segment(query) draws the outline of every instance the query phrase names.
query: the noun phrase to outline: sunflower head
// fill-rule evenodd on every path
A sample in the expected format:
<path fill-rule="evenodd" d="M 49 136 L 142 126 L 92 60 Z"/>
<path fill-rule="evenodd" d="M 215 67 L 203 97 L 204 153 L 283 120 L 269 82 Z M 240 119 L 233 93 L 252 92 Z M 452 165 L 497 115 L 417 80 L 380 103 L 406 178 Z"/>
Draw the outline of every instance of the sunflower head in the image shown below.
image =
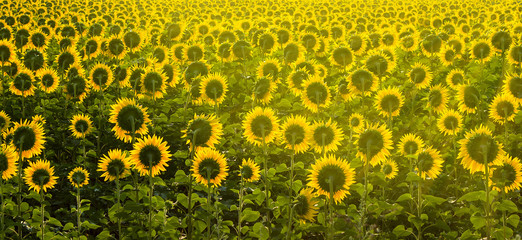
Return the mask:
<path fill-rule="evenodd" d="M 4 40 L 0 40 L 0 62 L 2 65 L 13 61 L 16 57 L 16 53 L 14 50 L 15 47 L 14 46 L 10 41 Z"/>
<path fill-rule="evenodd" d="M 280 133 L 281 141 L 285 146 L 285 147 L 298 153 L 306 151 L 308 148 L 310 140 L 309 141 L 310 133 L 311 129 L 305 117 L 298 115 L 292 116 L 286 119 L 284 123 L 282 124 Z"/>
<path fill-rule="evenodd" d="M 470 54 L 472 58 L 477 60 L 481 62 L 486 62 L 490 60 L 493 55 L 494 51 L 494 50 L 490 43 L 484 40 L 478 40 L 480 41 L 475 41 L 470 49 Z"/>
<path fill-rule="evenodd" d="M 449 109 L 451 110 L 446 110 L 442 112 L 441 116 L 437 121 L 437 125 L 440 131 L 445 135 L 455 135 L 459 133 L 461 131 L 463 123 L 462 121 L 462 117 L 457 111 L 453 110 Z"/>
<path fill-rule="evenodd" d="M 307 79 L 303 84 L 303 92 L 301 93 L 301 97 L 305 107 L 311 111 L 315 113 L 319 111 L 319 108 L 325 108 L 329 106 L 330 102 L 330 91 L 328 87 L 320 77 L 316 76 L 312 76 Z"/>
<path fill-rule="evenodd" d="M 385 117 L 389 117 L 398 116 L 401 108 L 404 103 L 404 98 L 397 87 L 389 87 L 378 91 L 376 97 L 375 106 L 378 110 L 381 115 Z"/>
<path fill-rule="evenodd" d="M 69 128 L 73 134 L 74 137 L 79 138 L 85 138 L 86 136 L 87 135 L 93 131 L 92 128 L 92 122 L 89 116 L 82 114 L 75 114 L 71 120 L 71 124 Z"/>
<path fill-rule="evenodd" d="M 62 72 L 64 72 L 68 70 L 70 66 L 79 61 L 79 55 L 76 50 L 75 51 L 73 47 L 67 47 L 59 54 L 56 60 L 57 62 L 58 69 Z"/>
<path fill-rule="evenodd" d="M 190 60 L 188 61 L 194 62 L 202 60 L 204 58 L 204 54 L 205 54 L 203 45 L 199 44 L 194 44 L 185 48 L 185 59 Z"/>
<path fill-rule="evenodd" d="M 260 64 L 257 70 L 257 76 L 258 78 L 265 77 L 273 79 L 275 82 L 278 79 L 280 70 L 280 65 L 277 59 L 267 59 Z"/>
<path fill-rule="evenodd" d="M 226 78 L 218 73 L 210 74 L 202 78 L 200 89 L 202 99 L 207 102 L 212 106 L 217 104 L 221 104 L 224 100 L 228 90 L 228 86 Z"/>
<path fill-rule="evenodd" d="M 391 61 L 388 56 L 383 53 L 380 51 L 372 50 L 368 55 L 365 62 L 365 67 L 371 72 L 377 76 L 381 77 L 388 72 L 391 68 Z"/>
<path fill-rule="evenodd" d="M 522 75 L 512 74 L 508 74 L 505 79 L 503 87 L 503 92 L 515 98 L 519 104 L 522 104 Z"/>
<path fill-rule="evenodd" d="M 207 147 L 213 148 L 219 141 L 222 135 L 222 125 L 217 118 L 213 115 L 208 116 L 203 114 L 204 115 L 195 115 L 193 119 L 188 123 L 187 129 L 182 131 L 183 137 L 187 139 L 187 144 L 190 144 L 191 148 L 196 147 L 196 148 Z"/>
<path fill-rule="evenodd" d="M 494 49 L 498 52 L 503 52 L 507 51 L 510 47 L 512 43 L 513 40 L 510 33 L 508 31 L 500 30 L 498 31 L 493 33 L 490 38 L 490 42 Z"/>
<path fill-rule="evenodd" d="M 430 34 L 423 39 L 421 43 L 421 47 L 423 52 L 426 56 L 430 57 L 439 53 L 442 47 L 443 42 L 441 38 L 437 35 L 434 34 Z"/>
<path fill-rule="evenodd" d="M 9 116 L 5 111 L 1 110 L 0 113 L 0 133 L 4 132 L 5 131 L 9 128 L 11 122 L 11 118 Z"/>
<path fill-rule="evenodd" d="M 513 121 L 515 117 L 519 110 L 518 107 L 518 103 L 516 99 L 512 96 L 504 93 L 496 96 L 493 100 L 490 105 L 489 112 L 490 117 L 496 122 L 502 124 L 508 121 Z"/>
<path fill-rule="evenodd" d="M 464 71 L 460 69 L 454 69 L 450 71 L 446 77 L 446 82 L 449 87 L 455 90 L 457 90 L 459 89 L 461 85 L 464 85 L 468 82 L 466 80 Z"/>
<path fill-rule="evenodd" d="M 459 102 L 458 107 L 459 111 L 463 112 L 464 113 L 475 113 L 480 103 L 480 100 L 481 96 L 479 91 L 475 86 L 471 85 L 463 85 L 459 88 L 458 97 L 457 95 Z"/>
<path fill-rule="evenodd" d="M 50 162 L 45 160 L 38 160 L 35 162 L 30 162 L 28 167 L 24 169 L 24 179 L 26 184 L 29 185 L 29 190 L 33 189 L 35 191 L 39 193 L 42 189 L 45 193 L 48 189 L 52 189 L 57 182 L 58 177 L 54 176 L 54 167 L 50 167 Z"/>
<path fill-rule="evenodd" d="M 113 80 L 113 71 L 106 64 L 100 63 L 98 63 L 92 67 L 90 71 L 89 80 L 89 82 L 93 89 L 98 91 L 107 89 L 109 87 Z"/>
<path fill-rule="evenodd" d="M 260 77 L 256 82 L 254 86 L 254 89 L 252 98 L 260 102 L 264 105 L 268 104 L 272 98 L 272 94 L 275 90 L 277 84 L 273 82 L 271 78 L 264 77 Z"/>
<path fill-rule="evenodd" d="M 429 147 L 421 151 L 420 151 L 417 157 L 417 165 L 416 169 L 420 177 L 424 179 L 428 178 L 434 179 L 438 177 L 442 170 L 443 159 L 442 158 L 439 151 L 430 147 Z"/>
<path fill-rule="evenodd" d="M 20 96 L 25 97 L 34 95 L 34 88 L 35 90 L 34 81 L 34 77 L 33 72 L 27 69 L 21 69 L 15 77 L 11 83 L 10 90 L 13 93 Z"/>
<path fill-rule="evenodd" d="M 352 130 L 357 133 L 364 127 L 365 123 L 364 118 L 361 114 L 357 113 L 354 113 L 350 115 L 349 120 L 349 124 Z"/>
<path fill-rule="evenodd" d="M 117 101 L 117 103 L 111 106 L 111 115 L 108 121 L 116 125 L 112 129 L 115 133 L 118 139 L 122 140 L 125 142 L 131 142 L 133 135 L 143 135 L 147 134 L 148 130 L 147 124 L 149 124 L 150 120 L 147 112 L 147 109 L 137 104 L 135 100 L 130 99 L 126 98 L 122 98 Z"/>
<path fill-rule="evenodd" d="M 347 47 L 338 47 L 332 51 L 330 58 L 330 62 L 334 65 L 339 67 L 343 69 L 347 69 L 353 64 L 354 60 L 354 56 L 351 49 Z"/>
<path fill-rule="evenodd" d="M 141 49 L 144 45 L 145 38 L 143 36 L 140 32 L 132 31 L 127 31 L 123 36 L 123 41 L 126 47 L 131 51 L 137 51 Z"/>
<path fill-rule="evenodd" d="M 242 164 L 238 167 L 240 168 L 240 172 L 239 174 L 243 181 L 250 182 L 254 182 L 259 180 L 260 178 L 260 168 L 252 159 L 248 158 L 249 159 L 243 159 Z"/>
<path fill-rule="evenodd" d="M 458 156 L 461 160 L 461 164 L 472 173 L 480 171 L 485 172 L 485 165 L 492 166 L 501 164 L 501 158 L 505 153 L 502 144 L 497 142 L 488 128 L 484 126 L 479 126 L 479 127 L 465 134 L 465 138 L 459 141 L 460 149 Z"/>
<path fill-rule="evenodd" d="M 134 145 L 130 153 L 131 162 L 134 168 L 139 172 L 141 176 L 149 176 L 153 177 L 160 174 L 162 171 L 166 171 L 166 167 L 168 166 L 167 162 L 171 160 L 171 155 L 166 142 L 160 137 L 154 136 L 147 136 L 143 138 L 138 140 Z"/>
<path fill-rule="evenodd" d="M 445 110 L 447 106 L 448 99 L 448 95 L 447 90 L 446 88 L 439 84 L 434 86 L 430 87 L 430 91 L 428 95 L 428 106 L 432 108 L 436 113 L 439 113 Z"/>
<path fill-rule="evenodd" d="M 501 158 L 502 162 L 499 166 L 493 166 L 490 172 L 489 184 L 494 190 L 508 192 L 517 190 L 521 188 L 522 184 L 522 164 L 518 158 L 509 156 L 507 154 Z"/>
<path fill-rule="evenodd" d="M 410 133 L 405 135 L 400 139 L 399 146 L 398 145 L 400 152 L 403 156 L 413 155 L 417 155 L 424 147 L 424 141 L 418 136 Z"/>
<path fill-rule="evenodd" d="M 36 75 L 39 80 L 40 78 L 40 89 L 47 93 L 51 93 L 55 91 L 58 88 L 59 84 L 59 79 L 58 74 L 55 69 L 51 68 L 45 68 L 39 70 Z"/>
<path fill-rule="evenodd" d="M 317 190 L 318 195 L 325 195 L 328 199 L 332 196 L 336 203 L 341 202 L 349 192 L 349 188 L 355 181 L 354 179 L 355 173 L 354 169 L 344 159 L 338 158 L 333 155 L 329 155 L 320 158 L 313 164 L 308 177 L 308 185 Z"/>
<path fill-rule="evenodd" d="M 411 81 L 417 88 L 422 89 L 427 87 L 430 85 L 432 78 L 432 74 L 427 66 L 421 63 L 416 63 L 412 68 L 409 73 L 409 77 Z"/>
<path fill-rule="evenodd" d="M 231 49 L 234 57 L 236 59 L 244 60 L 250 58 L 251 56 L 251 44 L 244 40 L 240 40 L 238 41 L 237 41 L 233 44 Z"/>
<path fill-rule="evenodd" d="M 313 192 L 313 188 L 308 187 L 302 189 L 295 199 L 296 202 L 294 208 L 297 217 L 303 222 L 307 221 L 314 222 L 316 217 L 318 213 L 318 206 L 317 208 L 318 201 L 313 199 L 315 195 Z"/>
<path fill-rule="evenodd" d="M 126 177 L 130 174 L 131 161 L 126 152 L 119 149 L 112 149 L 106 154 L 101 158 L 98 164 L 98 171 L 104 173 L 100 176 L 103 177 L 105 181 L 112 181 L 122 179 Z"/>
<path fill-rule="evenodd" d="M 310 136 L 309 138 L 311 142 L 310 144 L 314 151 L 318 153 L 325 153 L 337 150 L 339 145 L 341 145 L 341 141 L 345 138 L 344 137 L 342 130 L 338 127 L 336 122 L 329 119 L 328 121 L 324 121 L 314 122 L 311 127 Z"/>
<path fill-rule="evenodd" d="M 126 52 L 125 44 L 123 40 L 119 37 L 116 35 L 114 35 L 108 39 L 106 43 L 107 46 L 106 53 L 113 58 L 117 59 L 121 59 L 125 56 Z"/>
<path fill-rule="evenodd" d="M 373 166 L 379 164 L 385 160 L 390 154 L 390 150 L 394 147 L 392 145 L 393 143 L 391 139 L 391 132 L 382 125 L 371 125 L 359 134 L 356 144 L 358 152 L 357 151 L 357 156 L 362 158 L 367 164 L 368 162 Z"/>
<path fill-rule="evenodd" d="M 376 76 L 371 72 L 367 70 L 363 69 L 359 69 L 349 75 L 347 80 L 348 84 L 348 86 L 353 93 L 356 94 L 360 94 L 364 96 L 369 96 L 372 92 L 376 90 L 378 83 Z"/>
<path fill-rule="evenodd" d="M 293 63 L 301 59 L 303 55 L 305 50 L 304 47 L 293 42 L 288 42 L 290 43 L 287 43 L 283 50 L 284 58 L 284 63 L 288 64 Z"/>
<path fill-rule="evenodd" d="M 276 136 L 279 129 L 279 121 L 275 115 L 274 111 L 270 108 L 265 108 L 257 107 L 249 112 L 245 118 L 243 122 L 243 128 L 245 129 L 243 134 L 246 138 L 248 142 L 258 146 L 262 145 L 263 143 L 267 144 L 273 142 Z"/>
<path fill-rule="evenodd" d="M 394 160 L 388 159 L 384 161 L 381 166 L 381 171 L 384 175 L 386 179 L 391 179 L 395 178 L 398 174 L 398 167 L 397 163 Z"/>
<path fill-rule="evenodd" d="M 11 131 L 13 135 L 13 143 L 15 148 L 18 152 L 22 151 L 22 157 L 26 158 L 30 158 L 36 155 L 39 155 L 44 147 L 42 146 L 45 142 L 44 130 L 42 125 L 33 121 L 24 120 L 26 121 L 15 123 Z"/>
<path fill-rule="evenodd" d="M 74 187 L 79 188 L 88 184 L 89 182 L 89 174 L 87 170 L 86 170 L 82 167 L 77 167 L 73 169 L 73 170 L 69 172 L 68 177 L 67 177 L 69 181 Z"/>
<path fill-rule="evenodd" d="M 141 88 L 142 92 L 147 94 L 155 98 L 162 98 L 166 91 L 167 83 L 167 78 L 165 74 L 161 69 L 157 69 L 153 67 L 147 67 L 141 77 Z"/>
<path fill-rule="evenodd" d="M 11 145 L 4 144 L 0 145 L 0 177 L 4 180 L 8 180 L 10 179 L 16 174 L 17 170 L 18 154 L 16 153 L 16 149 Z"/>
<path fill-rule="evenodd" d="M 515 65 L 519 65 L 522 64 L 522 44 L 518 44 L 518 45 L 513 44 L 509 50 L 508 55 L 508 60 L 511 64 Z"/>
<path fill-rule="evenodd" d="M 193 175 L 198 183 L 206 185 L 220 186 L 225 179 L 228 175 L 228 167 L 224 155 L 220 153 L 216 150 L 209 148 L 201 148 L 196 152 L 191 169 Z"/>

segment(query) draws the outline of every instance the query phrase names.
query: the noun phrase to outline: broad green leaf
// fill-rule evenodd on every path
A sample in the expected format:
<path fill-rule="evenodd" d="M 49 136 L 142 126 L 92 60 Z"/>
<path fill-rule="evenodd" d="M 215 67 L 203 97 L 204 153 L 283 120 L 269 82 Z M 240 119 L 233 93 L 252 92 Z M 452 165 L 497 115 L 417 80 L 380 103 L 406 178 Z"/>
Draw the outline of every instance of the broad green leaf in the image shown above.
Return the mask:
<path fill-rule="evenodd" d="M 405 193 L 400 196 L 399 197 L 396 201 L 396 202 L 400 202 L 405 201 L 412 200 L 412 198 L 411 194 L 407 193 Z"/>

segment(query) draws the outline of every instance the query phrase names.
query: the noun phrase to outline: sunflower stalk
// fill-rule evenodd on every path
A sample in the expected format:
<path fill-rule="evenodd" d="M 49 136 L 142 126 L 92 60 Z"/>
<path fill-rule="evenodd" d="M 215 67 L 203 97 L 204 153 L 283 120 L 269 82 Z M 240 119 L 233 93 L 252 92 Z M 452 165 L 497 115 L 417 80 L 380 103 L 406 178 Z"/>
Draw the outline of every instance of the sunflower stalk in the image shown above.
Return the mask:
<path fill-rule="evenodd" d="M 3 180 L 1 175 L 0 178 L 0 240 L 4 240 L 5 239 L 4 224 L 4 203 L 3 188 Z"/>
<path fill-rule="evenodd" d="M 80 189 L 78 186 L 77 189 L 76 195 L 77 207 L 76 211 L 77 217 L 77 223 L 78 233 L 78 237 L 80 237 L 81 233 L 81 204 Z M 77 182 L 80 182 L 79 179 L 76 179 Z"/>
<path fill-rule="evenodd" d="M 26 91 L 22 91 L 22 118 L 25 118 L 25 99 L 24 92 Z M 22 84 L 21 88 L 24 89 L 25 80 L 22 77 Z"/>
<path fill-rule="evenodd" d="M 43 189 L 40 189 L 41 213 L 41 239 L 44 240 L 45 224 L 45 220 L 44 201 L 44 197 L 45 197 Z M 44 179 L 40 178 L 40 186 L 43 186 L 43 180 Z"/>
<path fill-rule="evenodd" d="M 207 167 L 207 191 L 208 189 L 207 196 L 207 212 L 208 210 L 207 219 L 207 239 L 211 240 L 211 225 L 210 225 L 212 212 L 211 203 L 211 187 L 210 183 L 211 175 L 211 169 Z"/>
<path fill-rule="evenodd" d="M 192 205 L 193 179 L 192 174 L 189 174 L 188 204 L 188 213 L 187 228 L 188 226 L 187 235 L 187 239 L 191 240 L 192 238 L 192 209 Z M 191 148 L 189 156 L 190 159 L 193 159 L 195 152 L 197 134 L 200 130 L 199 128 L 194 131 L 191 143 Z"/>
<path fill-rule="evenodd" d="M 290 240 L 292 235 L 293 215 L 293 209 L 292 205 L 293 199 L 293 187 L 294 171 L 294 167 L 295 149 L 296 133 L 292 131 L 292 152 L 291 156 L 290 173 L 289 180 L 290 182 L 289 187 L 289 191 L 288 222 L 287 239 Z"/>
<path fill-rule="evenodd" d="M 270 217 L 271 219 L 270 212 L 270 186 L 268 174 L 268 167 L 267 160 L 268 156 L 266 148 L 265 134 L 265 130 L 264 125 L 261 125 L 262 139 L 263 150 L 264 158 L 263 157 L 264 163 L 264 173 L 265 177 L 264 182 L 265 188 L 265 192 L 266 202 L 265 200 L 267 213 L 266 215 L 266 219 L 269 237 L 271 233 L 271 224 Z"/>
<path fill-rule="evenodd" d="M 485 207 L 486 219 L 486 236 L 487 240 L 491 239 L 491 234 L 490 236 L 491 231 L 490 220 L 490 196 L 489 175 L 489 168 L 487 158 L 488 151 L 487 146 L 483 145 L 482 146 L 483 153 L 484 158 L 485 172 L 486 178 L 485 182 L 486 190 L 486 203 Z"/>
<path fill-rule="evenodd" d="M 240 185 L 239 194 L 238 213 L 238 240 L 241 240 L 242 230 L 241 225 L 242 221 L 241 217 L 243 205 L 243 192 L 244 186 L 243 177 L 241 173 L 240 176 Z"/>
<path fill-rule="evenodd" d="M 151 240 L 152 238 L 152 203 L 153 189 L 154 185 L 153 185 L 152 166 L 152 157 L 154 157 L 150 154 L 148 155 L 149 161 L 149 189 L 150 187 L 149 196 L 149 205 L 148 224 L 148 239 Z"/>
<path fill-rule="evenodd" d="M 421 218 L 423 201 L 422 198 L 422 179 L 419 179 L 418 185 L 418 189 L 417 196 L 418 197 L 417 202 L 417 216 L 420 221 Z M 422 224 L 419 224 L 417 230 L 418 231 L 417 240 L 421 240 L 422 238 Z"/>
<path fill-rule="evenodd" d="M 17 204 L 18 202 L 17 208 L 18 206 L 17 216 L 18 220 L 21 221 L 22 216 L 21 212 L 22 196 L 22 175 L 23 155 L 23 150 L 24 136 L 23 134 L 20 140 L 19 154 L 18 175 L 18 185 Z M 22 223 L 20 222 L 20 225 L 18 229 L 18 235 L 19 239 L 23 239 Z"/>
<path fill-rule="evenodd" d="M 116 177 L 116 192 L 118 208 L 118 212 L 120 211 L 121 207 L 120 203 L 121 199 L 120 183 L 119 181 L 120 173 L 120 169 L 117 167 L 116 169 L 118 174 Z M 118 239 L 121 240 L 122 238 L 121 224 L 121 220 L 120 217 L 117 217 L 118 233 Z"/>
<path fill-rule="evenodd" d="M 328 213 L 329 217 L 328 218 L 328 228 L 327 239 L 330 240 L 334 239 L 334 231 L 333 224 L 334 226 L 333 214 L 333 210 L 334 206 L 333 201 L 334 196 L 333 185 L 333 176 L 330 175 L 328 180 L 329 188 L 329 194 Z"/>

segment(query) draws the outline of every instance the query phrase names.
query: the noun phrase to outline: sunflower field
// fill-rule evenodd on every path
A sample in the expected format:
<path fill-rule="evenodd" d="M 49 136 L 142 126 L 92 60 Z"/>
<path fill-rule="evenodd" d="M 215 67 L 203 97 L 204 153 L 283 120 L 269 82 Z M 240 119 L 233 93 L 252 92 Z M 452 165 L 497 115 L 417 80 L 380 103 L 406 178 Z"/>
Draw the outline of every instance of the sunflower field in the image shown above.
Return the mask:
<path fill-rule="evenodd" d="M 0 240 L 9 239 L 425 239 L 522 239 L 522 181 L 522 2 L 515 0 L 218 0 L 0 0 Z"/>

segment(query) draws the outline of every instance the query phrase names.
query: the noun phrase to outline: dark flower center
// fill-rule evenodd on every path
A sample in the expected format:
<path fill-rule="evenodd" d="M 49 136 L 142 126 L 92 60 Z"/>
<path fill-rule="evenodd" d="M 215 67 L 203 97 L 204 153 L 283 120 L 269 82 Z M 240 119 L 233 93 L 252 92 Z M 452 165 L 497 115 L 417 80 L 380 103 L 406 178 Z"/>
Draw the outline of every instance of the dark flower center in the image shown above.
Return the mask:
<path fill-rule="evenodd" d="M 470 158 L 474 161 L 483 164 L 486 162 L 489 163 L 495 160 L 499 151 L 499 147 L 495 141 L 492 137 L 486 134 L 479 134 L 472 137 L 466 145 Z"/>
<path fill-rule="evenodd" d="M 145 75 L 143 84 L 146 90 L 147 91 L 153 93 L 160 91 L 160 88 L 164 85 L 163 80 L 160 74 L 156 72 L 150 72 Z"/>
<path fill-rule="evenodd" d="M 125 44 L 128 48 L 133 49 L 139 46 L 140 44 L 141 38 L 139 34 L 135 32 L 128 32 L 124 35 L 123 39 Z"/>
<path fill-rule="evenodd" d="M 55 82 L 56 81 L 53 75 L 49 74 L 46 74 L 42 76 L 41 81 L 43 85 L 43 86 L 47 87 L 47 88 L 52 86 Z"/>
<path fill-rule="evenodd" d="M 241 177 L 242 175 L 243 179 L 247 179 L 247 180 L 252 178 L 253 176 L 253 168 L 252 170 L 251 166 L 247 165 L 243 165 L 241 171 Z"/>
<path fill-rule="evenodd" d="M 313 135 L 314 140 L 317 144 L 318 145 L 322 147 L 330 144 L 334 141 L 335 135 L 335 133 L 332 127 L 326 126 L 322 125 L 324 126 L 319 126 L 314 130 Z"/>
<path fill-rule="evenodd" d="M 380 101 L 380 105 L 383 111 L 388 113 L 390 114 L 399 109 L 400 105 L 400 101 L 398 97 L 394 94 L 389 94 L 382 97 L 382 99 Z"/>
<path fill-rule="evenodd" d="M 333 194 L 340 190 L 345 190 L 344 186 L 346 183 L 346 177 L 344 173 L 343 169 L 336 165 L 326 165 L 319 170 L 317 178 L 319 186 L 322 190 L 326 192 L 330 192 L 330 186 L 331 184 Z"/>
<path fill-rule="evenodd" d="M 296 145 L 300 144 L 304 141 L 305 137 L 305 130 L 301 125 L 295 124 L 291 124 L 293 125 L 288 126 L 284 133 L 285 139 L 286 141 L 292 145 Z"/>
<path fill-rule="evenodd" d="M 377 130 L 371 129 L 362 133 L 359 139 L 358 146 L 358 150 L 366 155 L 367 159 L 371 159 L 377 154 L 384 148 L 384 140 L 382 134 Z"/>
<path fill-rule="evenodd" d="M 72 180 L 75 184 L 79 185 L 83 183 L 86 179 L 86 177 L 84 173 L 79 171 L 75 171 L 77 172 L 74 172 L 72 176 Z"/>
<path fill-rule="evenodd" d="M 44 169 L 38 169 L 34 171 L 32 176 L 32 180 L 34 184 L 39 186 L 42 187 L 47 184 L 50 180 L 50 175 L 48 171 Z"/>
<path fill-rule="evenodd" d="M 205 119 L 195 119 L 189 127 L 187 132 L 187 136 L 190 141 L 195 141 L 192 143 L 196 146 L 206 146 L 212 135 L 212 127 L 209 121 Z"/>
<path fill-rule="evenodd" d="M 516 175 L 517 173 L 515 169 L 514 169 L 512 165 L 505 163 L 501 166 L 499 166 L 495 168 L 493 168 L 492 178 L 491 179 L 496 185 L 500 187 L 505 186 L 509 186 L 515 182 L 517 177 Z"/>
<path fill-rule="evenodd" d="M 477 43 L 479 44 L 475 45 L 472 51 L 473 51 L 473 55 L 477 58 L 481 60 L 489 56 L 491 52 L 491 50 L 489 46 L 485 43 Z"/>
<path fill-rule="evenodd" d="M 119 126 L 119 127 L 128 132 L 132 132 L 132 124 L 134 121 L 134 129 L 135 131 L 139 130 L 144 122 L 144 113 L 137 106 L 131 105 L 127 105 L 120 110 L 117 116 L 117 122 Z"/>
<path fill-rule="evenodd" d="M 510 92 L 515 98 L 522 99 L 522 78 L 518 77 L 514 77 L 509 80 L 508 88 Z"/>
<path fill-rule="evenodd" d="M 77 122 L 76 120 L 75 127 L 74 125 L 76 131 L 80 133 L 84 133 L 88 131 L 89 129 L 89 125 L 87 121 L 83 120 L 78 120 Z"/>
<path fill-rule="evenodd" d="M 476 107 L 479 103 L 479 98 L 480 94 L 476 87 L 471 86 L 467 86 L 464 91 L 464 103 L 467 107 L 472 109 Z"/>
<path fill-rule="evenodd" d="M 340 48 L 335 49 L 333 53 L 332 54 L 334 59 L 336 63 L 344 67 L 345 66 L 347 66 L 353 62 L 353 56 L 351 52 L 348 48 L 344 47 L 340 47 Z"/>
<path fill-rule="evenodd" d="M 431 106 L 436 107 L 440 106 L 442 103 L 443 97 L 441 91 L 437 90 L 431 90 L 429 94 L 429 102 Z"/>
<path fill-rule="evenodd" d="M 198 171 L 201 176 L 208 181 L 215 179 L 219 174 L 220 172 L 220 166 L 216 159 L 210 158 L 205 158 L 200 162 L 199 166 Z"/>
<path fill-rule="evenodd" d="M 307 86 L 306 92 L 307 98 L 313 103 L 317 105 L 323 104 L 326 102 L 328 95 L 328 90 L 322 83 L 318 82 L 314 82 Z"/>
<path fill-rule="evenodd" d="M 160 163 L 162 156 L 162 154 L 158 147 L 154 145 L 146 145 L 140 150 L 139 155 L 139 160 L 149 171 L 149 165 L 153 167 Z"/>
<path fill-rule="evenodd" d="M 113 39 L 109 41 L 108 45 L 108 49 L 111 53 L 112 54 L 116 56 L 120 55 L 124 50 L 124 44 L 122 40 L 118 39 Z"/>
<path fill-rule="evenodd" d="M 455 130 L 458 126 L 458 119 L 454 116 L 448 116 L 444 119 L 443 124 L 444 122 L 444 127 L 449 130 Z"/>
<path fill-rule="evenodd" d="M 1 177 L 4 171 L 8 170 L 9 167 L 7 155 L 6 157 L 5 153 L 0 153 L 0 177 Z"/>
<path fill-rule="evenodd" d="M 24 73 L 19 73 L 14 79 L 13 86 L 14 84 L 15 88 L 22 92 L 26 91 L 30 89 L 31 89 L 32 85 L 31 77 L 28 74 Z"/>
<path fill-rule="evenodd" d="M 434 164 L 434 160 L 430 153 L 428 152 L 421 152 L 418 156 L 418 167 L 419 171 L 423 172 L 427 172 L 431 170 Z"/>
<path fill-rule="evenodd" d="M 503 118 L 507 118 L 512 115 L 514 114 L 515 107 L 511 102 L 507 101 L 502 101 L 497 104 L 496 109 L 497 114 Z"/>
<path fill-rule="evenodd" d="M 254 118 L 251 123 L 251 129 L 253 133 L 256 137 L 261 138 L 268 136 L 271 132 L 273 128 L 273 126 L 271 120 L 268 116 L 264 115 L 259 115 Z"/>
<path fill-rule="evenodd" d="M 108 82 L 109 74 L 106 69 L 102 68 L 96 68 L 92 74 L 94 83 L 99 86 L 102 87 Z"/>
<path fill-rule="evenodd" d="M 310 209 L 309 203 L 307 197 L 304 195 L 298 195 L 295 200 L 297 202 L 294 208 L 295 211 L 298 216 L 306 216 L 308 213 Z"/>
<path fill-rule="evenodd" d="M 125 170 L 125 165 L 121 159 L 112 159 L 107 165 L 107 172 L 108 172 L 110 176 L 112 176 L 116 177 L 122 174 Z"/>
<path fill-rule="evenodd" d="M 299 55 L 299 47 L 295 44 L 288 44 L 284 49 L 284 56 L 285 62 L 294 62 L 298 59 Z"/>
<path fill-rule="evenodd" d="M 376 75 L 379 76 L 383 75 L 387 70 L 388 66 L 388 62 L 383 56 L 377 55 L 373 55 L 367 59 L 366 64 L 367 69 Z"/>
<path fill-rule="evenodd" d="M 224 88 L 223 84 L 219 80 L 213 79 L 208 82 L 206 88 L 205 87 L 205 92 L 207 96 L 215 101 L 220 98 L 223 94 L 224 92 Z"/>

